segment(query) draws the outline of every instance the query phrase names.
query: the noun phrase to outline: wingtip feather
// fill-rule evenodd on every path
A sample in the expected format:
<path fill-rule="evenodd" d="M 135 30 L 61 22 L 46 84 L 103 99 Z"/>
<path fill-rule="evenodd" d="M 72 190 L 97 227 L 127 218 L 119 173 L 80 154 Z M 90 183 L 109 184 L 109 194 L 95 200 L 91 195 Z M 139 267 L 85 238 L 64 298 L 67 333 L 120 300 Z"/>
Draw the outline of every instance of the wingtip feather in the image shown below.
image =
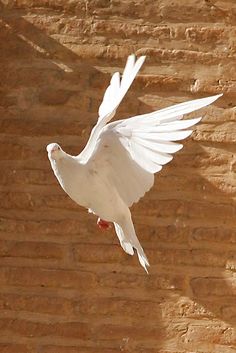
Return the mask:
<path fill-rule="evenodd" d="M 142 66 L 146 58 L 146 56 L 142 55 L 144 56 L 140 56 L 137 60 L 137 62 L 140 62 L 141 63 L 141 67 Z"/>
<path fill-rule="evenodd" d="M 148 260 L 145 254 L 144 255 L 144 251 L 142 254 L 138 251 L 137 252 L 139 261 L 141 265 L 145 270 L 148 275 L 149 273 L 147 267 L 150 267 L 149 261 Z"/>
<path fill-rule="evenodd" d="M 199 100 L 200 102 L 200 100 L 208 102 L 205 104 L 207 105 L 211 104 L 222 96 L 223 96 L 223 93 L 219 94 L 203 98 Z"/>

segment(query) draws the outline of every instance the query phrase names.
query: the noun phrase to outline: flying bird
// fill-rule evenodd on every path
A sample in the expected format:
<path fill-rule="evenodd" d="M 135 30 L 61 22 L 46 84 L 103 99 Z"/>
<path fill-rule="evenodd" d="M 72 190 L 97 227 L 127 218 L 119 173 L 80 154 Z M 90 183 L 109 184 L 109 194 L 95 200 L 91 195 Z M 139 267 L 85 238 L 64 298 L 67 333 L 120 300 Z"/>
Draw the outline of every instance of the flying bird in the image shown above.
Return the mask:
<path fill-rule="evenodd" d="M 82 152 L 76 156 L 69 155 L 56 143 L 50 143 L 47 147 L 48 156 L 54 173 L 63 190 L 78 204 L 86 208 L 91 212 L 98 216 L 98 225 L 103 228 L 107 228 L 110 223 L 114 223 L 115 230 L 121 245 L 126 253 L 133 255 L 136 249 L 139 261 L 146 271 L 149 264 L 147 257 L 136 235 L 129 208 L 141 198 L 154 185 L 154 174 L 160 171 L 164 165 L 172 160 L 172 154 L 180 150 L 184 145 L 175 142 L 188 137 L 192 132 L 191 127 L 199 122 L 201 118 L 182 120 L 183 115 L 204 107 L 214 102 L 221 94 L 177 104 L 157 111 L 109 123 L 114 116 L 119 105 L 124 97 L 145 60 L 145 56 L 141 56 L 136 60 L 135 55 L 129 55 L 122 77 L 116 71 L 112 76 L 110 84 L 106 90 L 101 104 L 99 108 L 98 120 L 92 131 L 88 141 Z"/>

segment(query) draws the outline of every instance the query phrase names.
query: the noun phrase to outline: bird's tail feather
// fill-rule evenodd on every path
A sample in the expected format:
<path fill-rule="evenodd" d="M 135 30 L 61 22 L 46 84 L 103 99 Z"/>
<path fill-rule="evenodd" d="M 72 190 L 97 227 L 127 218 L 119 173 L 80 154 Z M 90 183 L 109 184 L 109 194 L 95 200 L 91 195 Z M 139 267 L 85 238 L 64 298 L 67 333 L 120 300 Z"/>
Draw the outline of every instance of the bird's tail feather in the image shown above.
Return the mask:
<path fill-rule="evenodd" d="M 119 225 L 120 224 L 114 223 L 115 228 L 117 236 L 118 236 L 120 243 L 124 251 L 130 255 L 133 255 L 134 253 L 133 247 L 129 241 L 126 238 L 122 229 Z"/>
<path fill-rule="evenodd" d="M 134 253 L 134 248 L 136 249 L 138 257 L 140 263 L 144 268 L 147 273 L 148 273 L 147 267 L 151 266 L 150 265 L 149 262 L 139 241 L 136 235 L 135 231 L 131 217 L 126 217 L 122 224 L 114 223 L 115 229 L 121 245 L 125 252 L 131 255 L 135 254 Z"/>

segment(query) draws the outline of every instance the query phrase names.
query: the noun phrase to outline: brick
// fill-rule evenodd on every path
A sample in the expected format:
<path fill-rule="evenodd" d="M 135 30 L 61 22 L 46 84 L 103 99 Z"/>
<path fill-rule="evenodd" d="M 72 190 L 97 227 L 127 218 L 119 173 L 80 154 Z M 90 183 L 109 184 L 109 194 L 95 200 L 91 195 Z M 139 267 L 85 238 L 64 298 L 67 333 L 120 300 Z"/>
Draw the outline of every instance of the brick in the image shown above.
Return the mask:
<path fill-rule="evenodd" d="M 37 337 L 58 336 L 62 335 L 66 338 L 88 339 L 90 335 L 90 328 L 87 324 L 79 322 L 65 322 L 47 323 L 35 322 L 27 320 L 14 319 L 4 318 L 0 318 L 0 325 L 1 331 L 4 335 L 7 332 L 11 332 L 11 334 L 17 335 L 24 337 Z"/>
<path fill-rule="evenodd" d="M 220 58 L 217 56 L 209 52 L 205 53 L 206 52 L 199 52 L 192 50 L 187 50 L 166 49 L 146 48 L 141 50 L 140 49 L 140 54 L 150 55 L 153 62 L 155 62 L 158 60 L 162 62 L 162 63 L 171 62 L 171 63 L 176 60 L 179 62 L 189 63 L 193 63 L 197 60 L 201 63 L 205 65 L 209 65 L 211 64 L 213 65 L 218 63 Z M 222 59 L 224 56 L 226 59 L 226 56 L 222 55 Z"/>
<path fill-rule="evenodd" d="M 79 262 L 91 262 L 98 263 L 96 262 L 103 263 L 116 263 L 123 260 L 123 262 L 126 258 L 122 252 L 117 249 L 117 246 L 108 244 L 97 245 L 87 244 L 76 244 L 73 246 L 75 255 L 75 260 Z"/>
<path fill-rule="evenodd" d="M 173 333 L 175 331 L 176 337 L 180 337 L 187 328 L 186 324 L 174 323 L 165 327 L 159 326 L 158 324 L 148 325 L 148 327 L 145 325 L 136 325 L 135 330 L 133 330 L 133 327 L 126 324 L 120 326 L 112 324 L 108 325 L 103 325 L 97 328 L 94 332 L 95 336 L 99 339 L 103 339 L 106 337 L 111 337 L 114 339 L 120 339 L 128 337 L 131 342 L 134 340 L 138 343 L 142 340 L 145 342 L 150 341 L 149 347 L 152 346 L 151 341 L 153 336 L 160 340 L 165 339 L 170 339 L 173 337 Z"/>
<path fill-rule="evenodd" d="M 228 278 L 230 279 L 222 278 L 193 278 L 190 282 L 194 295 L 201 297 L 210 296 L 217 296 L 224 297 L 231 296 L 235 297 L 236 293 L 236 283 L 234 278 Z"/>
<path fill-rule="evenodd" d="M 213 319 L 216 315 L 220 315 L 221 311 L 218 303 L 212 302 L 208 303 L 207 300 L 204 300 L 204 304 L 199 303 L 198 300 L 195 301 L 183 296 L 178 298 L 168 298 L 161 303 L 160 304 L 161 309 L 163 318 L 171 320 L 174 318 L 197 319 L 195 320 L 209 319 L 209 320 Z"/>
<path fill-rule="evenodd" d="M 116 353 L 117 351 L 117 349 L 108 348 L 98 347 L 84 347 L 77 345 L 79 346 L 64 346 L 48 345 L 40 348 L 40 353 L 56 353 L 54 352 L 61 353 L 103 353 L 104 351 L 107 353 Z"/>
<path fill-rule="evenodd" d="M 66 128 L 66 130 L 68 135 L 73 135 L 75 131 L 79 134 L 82 134 L 84 129 L 86 128 L 86 125 L 80 122 L 71 121 L 62 123 L 63 125 L 58 124 L 58 122 L 54 122 L 52 121 L 47 123 L 43 121 L 38 123 L 36 127 L 34 121 L 29 119 L 22 120 L 10 118 L 5 120 L 3 119 L 0 123 L 1 131 L 7 134 L 24 134 L 24 136 L 40 136 L 43 134 L 46 136 L 62 135 Z M 81 110 L 81 105 L 77 108 Z M 40 173 L 40 169 L 38 172 Z M 46 127 L 46 132 L 45 130 Z"/>
<path fill-rule="evenodd" d="M 200 150 L 201 151 L 198 150 L 192 155 L 181 153 L 178 154 L 178 158 L 174 158 L 171 164 L 171 168 L 175 168 L 179 166 L 177 165 L 181 165 L 185 164 L 186 168 L 193 168 L 193 170 L 196 170 L 196 168 L 200 168 L 202 170 L 207 169 L 210 164 L 211 168 L 212 168 L 221 166 L 220 167 L 222 173 L 227 170 L 229 164 L 232 159 L 232 155 L 224 154 L 225 153 L 221 154 L 216 150 L 211 150 L 210 152 L 209 150 L 210 154 L 207 153 L 208 151 Z"/>
<path fill-rule="evenodd" d="M 1 353 L 36 353 L 36 352 L 32 347 L 25 345 L 21 344 L 5 343 L 0 343 L 0 349 Z"/>
<path fill-rule="evenodd" d="M 132 278 L 130 278 L 130 275 L 118 273 L 110 273 L 108 274 L 104 274 L 100 277 L 99 282 L 101 286 L 110 287 L 115 287 L 124 289 L 127 288 L 143 288 L 147 290 L 170 290 L 174 289 L 176 290 L 184 288 L 184 278 L 180 275 L 159 274 L 159 276 L 151 275 L 147 277 L 140 275 L 132 275 Z"/>
<path fill-rule="evenodd" d="M 94 229 L 94 225 L 89 226 L 89 224 L 83 224 L 81 220 L 66 219 L 58 220 L 53 219 L 51 220 L 42 220 L 41 218 L 38 220 L 33 220 L 29 219 L 25 220 L 19 219 L 15 219 L 1 218 L 0 225 L 0 230 L 11 233 L 22 233 L 22 232 L 26 233 L 30 232 L 33 234 L 37 234 L 37 236 L 43 235 L 44 236 L 48 234 L 56 235 L 60 235 L 63 228 L 63 234 L 67 236 L 67 237 L 72 236 L 72 238 L 77 236 L 81 234 L 82 238 L 84 238 L 83 231 L 84 228 L 91 231 L 90 234 L 92 234 L 92 229 Z"/>
<path fill-rule="evenodd" d="M 186 37 L 189 41 L 194 42 L 198 42 L 205 43 L 222 41 L 223 38 L 225 38 L 225 30 L 222 26 L 222 28 L 216 28 L 202 27 L 198 28 L 194 27 L 190 27 L 186 29 Z"/>
<path fill-rule="evenodd" d="M 211 342 L 214 344 L 224 345 L 235 344 L 235 332 L 233 328 L 228 327 L 225 325 L 210 324 L 205 327 L 201 325 L 197 325 L 191 324 L 188 329 L 188 331 L 186 337 L 187 342 L 198 342 L 198 344 L 207 343 L 209 344 Z"/>
<path fill-rule="evenodd" d="M 204 266 L 220 268 L 225 268 L 226 265 L 229 258 L 234 258 L 234 252 L 213 251 L 209 251 L 209 249 L 194 249 L 190 250 L 184 249 L 160 249 L 158 250 L 149 250 L 148 255 L 151 263 L 155 264 L 157 263 L 169 265 L 197 266 Z"/>
<path fill-rule="evenodd" d="M 90 273 L 83 273 L 79 271 L 59 270 L 51 270 L 35 268 L 27 268 L 13 267 L 11 268 L 2 268 L 1 273 L 0 281 L 4 284 L 17 286 L 34 287 L 63 288 L 93 288 L 96 283 L 96 278 L 94 274 Z"/>
<path fill-rule="evenodd" d="M 22 185 L 22 183 L 24 183 L 36 185 L 50 185 L 54 184 L 55 186 L 55 180 L 53 177 L 52 173 L 49 171 L 37 170 L 36 168 L 35 170 L 31 169 L 17 169 L 17 168 L 13 170 L 11 169 L 5 169 L 4 174 L 0 175 L 0 181 L 2 186 L 4 185 L 8 185 L 9 183 L 17 185 Z"/>
<path fill-rule="evenodd" d="M 142 219 L 138 223 L 135 219 L 136 232 L 142 244 L 149 244 L 151 249 L 159 248 L 161 243 L 168 244 L 168 243 L 173 244 L 187 244 L 189 239 L 191 236 L 192 228 L 188 227 L 177 227 L 175 224 L 171 225 L 163 226 L 159 225 L 155 227 L 151 225 L 146 225 L 142 224 Z"/>
<path fill-rule="evenodd" d="M 204 5 L 200 7 L 200 6 L 196 8 L 196 4 L 192 1 L 186 5 L 180 5 L 177 1 L 173 1 L 170 5 L 168 4 L 162 8 L 162 12 L 163 18 L 167 21 L 174 21 L 176 20 L 176 16 L 179 16 L 177 21 L 184 22 L 191 21 L 191 18 L 195 20 L 196 21 L 212 22 L 214 23 L 216 21 L 216 17 L 219 21 L 219 19 L 222 15 L 221 9 L 217 7 L 210 7 L 211 11 L 209 11 L 208 3 L 204 3 Z M 194 6 L 193 4 L 195 4 L 195 10 L 194 8 L 193 10 Z"/>
<path fill-rule="evenodd" d="M 22 159 L 24 160 L 30 157 L 32 157 L 33 153 L 30 149 L 25 146 L 22 146 L 16 143 L 7 143 L 3 142 L 5 143 L 0 143 L 1 159 L 6 160 Z"/>
<path fill-rule="evenodd" d="M 84 314 L 87 315 L 111 315 L 119 317 L 122 312 L 122 316 L 127 317 L 127 321 L 131 315 L 133 320 L 138 318 L 143 317 L 149 316 L 149 318 L 154 318 L 158 315 L 160 311 L 160 307 L 159 303 L 152 303 L 153 310 L 151 314 L 149 312 L 148 305 L 144 305 L 140 306 L 140 305 L 137 301 L 133 301 L 125 299 L 117 298 L 106 298 L 102 299 L 96 298 L 92 300 L 82 300 L 75 302 L 74 306 L 75 314 L 78 315 Z"/>
<path fill-rule="evenodd" d="M 73 91 L 64 90 L 60 89 L 62 90 L 51 90 L 41 91 L 39 94 L 39 100 L 42 104 L 55 105 L 64 105 L 69 99 L 73 94 Z"/>
<path fill-rule="evenodd" d="M 53 243 L 39 242 L 25 242 L 9 241 L 5 241 L 1 240 L 0 243 L 0 255 L 3 257 L 15 257 L 38 258 L 43 258 L 48 259 L 46 258 L 57 259 L 64 259 L 66 249 L 64 249 L 61 245 Z"/>
<path fill-rule="evenodd" d="M 68 315 L 72 313 L 72 303 L 69 299 L 63 298 L 52 297 L 32 295 L 26 295 L 14 293 L 0 293 L 0 306 L 1 310 L 7 310 L 21 312 L 19 311 L 37 313 L 52 314 L 61 316 L 64 315 Z"/>
<path fill-rule="evenodd" d="M 225 177 L 224 181 L 221 176 L 209 176 L 209 179 L 207 180 L 199 176 L 189 176 L 188 173 L 181 175 L 179 170 L 172 170 L 176 173 L 173 175 L 169 175 L 169 173 L 164 173 L 158 178 L 158 182 L 159 188 L 158 198 L 163 199 L 168 199 L 171 192 L 172 198 L 179 198 L 181 199 L 186 196 L 191 192 L 196 201 L 202 200 L 202 196 L 206 199 L 210 200 L 214 199 L 215 193 L 218 189 L 222 194 L 221 199 L 224 200 L 225 194 L 228 193 L 229 195 L 233 193 L 235 188 L 231 178 Z M 153 194 L 149 194 L 149 199 L 157 198 Z M 193 191 L 192 187 L 193 183 L 196 185 Z"/>
<path fill-rule="evenodd" d="M 164 332 L 160 327 L 156 328 L 157 327 L 149 327 L 143 331 L 143 327 L 136 327 L 136 328 L 135 332 L 131 326 L 124 325 L 120 326 L 116 325 L 112 324 L 114 325 L 105 325 L 98 327 L 96 331 L 94 333 L 98 339 L 104 339 L 107 337 L 111 337 L 114 339 L 120 339 L 120 340 L 124 337 L 129 337 L 130 341 L 138 338 L 138 340 L 147 340 L 154 336 L 158 337 L 159 339 L 163 336 Z"/>
<path fill-rule="evenodd" d="M 140 38 L 154 37 L 154 38 L 158 36 L 161 39 L 170 39 L 171 33 L 170 28 L 166 26 L 155 26 L 146 24 L 141 26 L 139 24 L 133 23 L 126 24 L 122 21 L 118 22 L 109 21 L 105 21 L 99 20 L 101 21 L 96 21 L 91 29 L 96 35 L 112 34 L 114 36 L 118 35 L 122 37 L 133 36 L 138 35 Z"/>
<path fill-rule="evenodd" d="M 224 223 L 226 219 L 230 220 L 235 214 L 235 209 L 234 205 L 216 204 L 212 204 L 211 200 L 210 202 L 197 201 L 193 202 L 186 200 L 174 200 L 176 199 L 161 200 L 161 201 L 157 199 L 152 201 L 148 200 L 143 200 L 142 206 L 151 206 L 150 210 L 146 212 L 151 216 L 155 213 L 156 217 L 162 218 L 167 217 L 173 216 L 178 217 L 186 215 L 188 217 L 202 219 L 207 217 L 208 221 L 212 219 L 217 215 L 217 222 Z"/>
<path fill-rule="evenodd" d="M 76 204 L 70 200 L 66 194 L 57 195 L 55 194 L 50 194 L 47 189 L 43 196 L 41 189 L 41 198 L 37 192 L 15 192 L 13 193 L 9 192 L 5 192 L 1 193 L 3 200 L 1 207 L 7 209 L 19 209 L 17 208 L 26 209 L 35 209 L 35 207 L 41 208 L 45 207 L 56 208 L 61 204 L 61 208 L 70 208 L 75 209 L 79 207 Z"/>
<path fill-rule="evenodd" d="M 235 231 L 231 229 L 224 229 L 215 227 L 206 229 L 202 227 L 201 228 L 197 228 L 193 230 L 192 236 L 193 240 L 197 241 L 198 242 L 203 242 L 207 244 L 210 242 L 214 242 L 218 243 L 225 242 L 223 243 L 235 244 L 236 240 L 236 231 Z"/>
<path fill-rule="evenodd" d="M 226 305 L 229 303 L 227 303 L 221 308 L 222 312 L 222 316 L 225 318 L 226 322 L 228 320 L 231 322 L 236 322 L 236 309 L 234 304 L 232 302 L 232 305 Z M 233 299 L 234 301 L 234 298 Z"/>

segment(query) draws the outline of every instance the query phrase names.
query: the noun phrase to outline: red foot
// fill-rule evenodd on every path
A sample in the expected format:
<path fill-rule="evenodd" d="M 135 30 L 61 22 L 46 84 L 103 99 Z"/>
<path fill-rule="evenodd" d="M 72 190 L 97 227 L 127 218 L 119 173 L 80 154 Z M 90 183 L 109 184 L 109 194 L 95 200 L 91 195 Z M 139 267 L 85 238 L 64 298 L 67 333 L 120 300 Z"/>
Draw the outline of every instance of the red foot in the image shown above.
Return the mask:
<path fill-rule="evenodd" d="M 99 218 L 98 217 L 97 223 L 98 227 L 103 230 L 107 230 L 111 228 L 111 223 L 106 221 Z"/>

